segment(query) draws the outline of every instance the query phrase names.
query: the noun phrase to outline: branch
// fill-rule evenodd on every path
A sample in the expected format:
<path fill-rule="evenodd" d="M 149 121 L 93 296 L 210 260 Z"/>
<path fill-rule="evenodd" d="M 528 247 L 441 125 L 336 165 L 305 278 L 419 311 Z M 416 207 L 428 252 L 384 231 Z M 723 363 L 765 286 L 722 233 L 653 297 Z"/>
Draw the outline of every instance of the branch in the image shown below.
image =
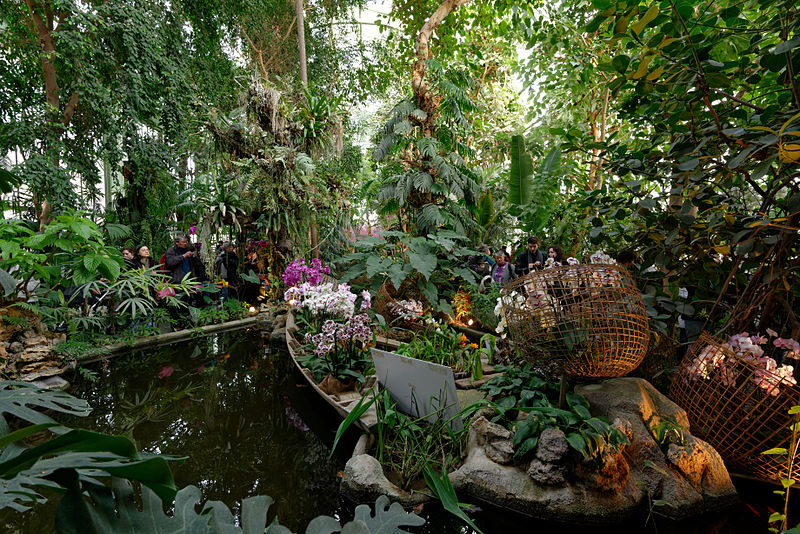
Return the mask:
<path fill-rule="evenodd" d="M 718 94 L 723 96 L 730 100 L 731 100 L 760 112 L 764 112 L 766 108 L 753 104 L 747 101 L 741 99 L 724 91 L 717 89 L 712 88 L 711 90 Z"/>
<path fill-rule="evenodd" d="M 73 92 L 66 106 L 64 114 L 63 124 L 65 128 L 68 127 L 71 120 L 75 112 L 79 102 L 80 98 L 79 93 Z"/>

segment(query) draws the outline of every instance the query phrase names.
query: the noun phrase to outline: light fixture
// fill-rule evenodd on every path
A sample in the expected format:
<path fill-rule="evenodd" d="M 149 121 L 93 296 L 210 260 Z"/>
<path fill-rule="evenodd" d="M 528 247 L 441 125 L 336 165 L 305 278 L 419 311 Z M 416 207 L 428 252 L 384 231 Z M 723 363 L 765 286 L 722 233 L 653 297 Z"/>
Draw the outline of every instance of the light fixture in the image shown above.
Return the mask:
<path fill-rule="evenodd" d="M 473 319 L 469 319 L 468 324 L 467 322 L 468 326 L 472 326 L 474 322 L 474 320 Z"/>

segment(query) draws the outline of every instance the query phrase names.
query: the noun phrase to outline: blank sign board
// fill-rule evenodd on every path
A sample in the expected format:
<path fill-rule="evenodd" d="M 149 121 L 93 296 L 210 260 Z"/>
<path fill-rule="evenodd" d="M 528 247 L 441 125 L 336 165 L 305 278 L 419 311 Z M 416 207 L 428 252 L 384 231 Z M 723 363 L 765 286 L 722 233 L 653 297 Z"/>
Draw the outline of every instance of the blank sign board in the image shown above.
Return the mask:
<path fill-rule="evenodd" d="M 413 417 L 422 417 L 429 421 L 433 421 L 439 418 L 450 420 L 450 428 L 455 431 L 463 430 L 463 422 L 458 414 L 459 406 L 453 373 L 450 367 L 407 357 L 394 353 L 372 348 L 371 350 L 377 376 L 381 385 L 388 390 L 401 411 Z"/>

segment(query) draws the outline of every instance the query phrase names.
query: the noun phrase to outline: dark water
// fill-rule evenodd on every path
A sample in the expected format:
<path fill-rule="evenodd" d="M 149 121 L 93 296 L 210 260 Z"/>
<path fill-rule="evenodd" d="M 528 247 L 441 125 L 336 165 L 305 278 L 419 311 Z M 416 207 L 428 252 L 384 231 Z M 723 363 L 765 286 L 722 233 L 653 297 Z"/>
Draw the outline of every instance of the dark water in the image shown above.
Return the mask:
<path fill-rule="evenodd" d="M 349 436 L 331 459 L 329 452 L 339 420 L 333 410 L 304 385 L 284 353 L 272 353 L 259 332 L 240 331 L 113 359 L 106 367 L 99 365 L 91 368 L 99 374 L 96 382 L 81 380 L 71 394 L 87 399 L 93 409 L 91 417 L 65 421 L 68 425 L 130 436 L 142 451 L 189 457 L 182 465 L 172 465 L 177 487 L 193 484 L 201 489 L 205 500 L 220 500 L 236 511 L 243 497 L 265 494 L 276 500 L 269 517 L 276 512 L 281 522 L 295 532 L 303 532 L 310 519 L 324 513 L 348 522 L 352 517 L 354 505 L 339 496 L 339 476 L 356 436 Z M 559 533 L 649 532 L 671 534 L 765 532 L 769 508 L 781 506 L 777 497 L 772 498 L 770 486 L 748 483 L 739 486 L 744 503 L 721 512 L 679 522 L 643 517 L 624 525 L 607 528 L 563 525 L 534 520 L 505 511 L 488 508 L 472 516 L 484 533 L 530 532 Z M 25 514 L 4 515 L 0 522 L 0 532 L 38 533 L 53 532 L 54 500 Z M 430 504 L 422 512 L 429 522 L 420 532 L 435 533 L 469 533 L 473 532 Z"/>

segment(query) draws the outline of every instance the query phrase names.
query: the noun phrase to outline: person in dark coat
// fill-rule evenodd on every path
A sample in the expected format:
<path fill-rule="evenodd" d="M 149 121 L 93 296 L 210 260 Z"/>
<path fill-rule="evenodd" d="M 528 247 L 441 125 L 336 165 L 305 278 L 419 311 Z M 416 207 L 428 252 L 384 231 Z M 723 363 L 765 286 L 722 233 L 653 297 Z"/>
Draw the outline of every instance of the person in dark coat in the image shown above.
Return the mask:
<path fill-rule="evenodd" d="M 132 246 L 127 246 L 122 248 L 122 255 L 124 262 L 124 266 L 123 270 L 125 271 L 133 269 L 137 267 L 135 257 L 135 250 Z"/>
<path fill-rule="evenodd" d="M 187 237 L 181 234 L 176 237 L 174 242 L 174 246 L 169 248 L 165 254 L 165 261 L 168 271 L 172 278 L 172 282 L 177 284 L 181 282 L 186 274 L 192 274 L 191 263 L 190 258 L 197 255 L 196 252 L 193 252 L 188 249 L 189 243 Z"/>
<path fill-rule="evenodd" d="M 468 267 L 473 271 L 481 278 L 490 274 L 492 268 L 495 262 L 491 257 L 491 252 L 488 246 L 481 244 L 477 250 L 480 254 L 472 256 L 468 259 Z"/>
<path fill-rule="evenodd" d="M 515 261 L 515 269 L 518 276 L 526 274 L 533 270 L 542 269 L 545 263 L 545 254 L 539 249 L 540 243 L 539 239 L 534 236 L 530 236 L 527 241 L 527 246 L 526 250 L 519 254 Z"/>
<path fill-rule="evenodd" d="M 234 245 L 229 242 L 225 242 L 222 250 L 217 257 L 215 261 L 215 266 L 221 277 L 227 284 L 224 285 L 222 293 L 223 299 L 228 299 L 231 289 L 235 297 L 239 278 L 238 270 L 239 260 L 238 255 L 236 254 Z"/>
<path fill-rule="evenodd" d="M 140 244 L 136 248 L 135 252 L 137 267 L 141 267 L 147 269 L 156 266 L 156 262 L 152 259 L 149 248 L 148 246 Z"/>

